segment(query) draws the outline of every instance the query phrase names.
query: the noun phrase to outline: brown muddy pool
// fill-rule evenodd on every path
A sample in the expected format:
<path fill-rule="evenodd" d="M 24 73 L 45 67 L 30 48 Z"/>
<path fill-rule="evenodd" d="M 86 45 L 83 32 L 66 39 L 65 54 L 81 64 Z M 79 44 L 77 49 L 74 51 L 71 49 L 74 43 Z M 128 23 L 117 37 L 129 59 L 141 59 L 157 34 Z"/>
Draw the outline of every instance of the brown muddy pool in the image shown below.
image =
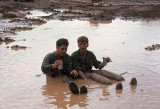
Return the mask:
<path fill-rule="evenodd" d="M 129 20 L 129 21 L 117 19 L 115 20 L 106 22 L 90 21 L 82 21 L 76 20 L 70 21 L 50 20 L 45 24 L 38 26 L 29 31 L 20 31 L 14 36 L 16 41 L 8 44 L 2 43 L 0 46 L 0 109 L 75 109 L 144 109 L 158 109 L 160 105 L 160 50 L 146 51 L 144 48 L 153 44 L 160 44 L 160 20 Z M 68 50 L 68 54 L 69 54 L 78 49 L 76 41 L 78 37 L 84 35 L 89 38 L 89 45 L 88 49 L 94 52 L 98 60 L 102 61 L 102 57 L 108 56 L 113 60 L 103 69 L 112 71 L 118 74 L 128 72 L 123 75 L 126 80 L 122 82 L 123 86 L 123 90 L 119 91 L 115 89 L 117 83 L 115 80 L 113 84 L 108 86 L 89 80 L 85 81 L 81 80 L 75 80 L 79 87 L 82 85 L 86 85 L 89 91 L 87 94 L 79 95 L 73 95 L 70 91 L 67 84 L 62 83 L 61 78 L 57 78 L 51 79 L 42 74 L 40 67 L 43 59 L 46 54 L 55 50 L 56 49 L 55 44 L 56 40 L 63 37 L 68 39 L 70 43 Z M 21 50 L 11 50 L 11 48 L 6 48 L 13 45 L 27 46 L 29 48 Z M 138 86 L 132 86 L 129 84 L 132 77 L 136 77 L 138 82 Z"/>

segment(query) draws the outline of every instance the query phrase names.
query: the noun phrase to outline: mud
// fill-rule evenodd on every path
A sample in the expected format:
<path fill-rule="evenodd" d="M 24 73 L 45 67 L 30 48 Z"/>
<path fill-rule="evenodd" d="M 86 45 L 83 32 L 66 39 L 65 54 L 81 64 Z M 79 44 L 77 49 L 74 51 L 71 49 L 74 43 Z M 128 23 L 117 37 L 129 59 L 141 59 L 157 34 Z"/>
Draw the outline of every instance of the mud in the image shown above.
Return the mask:
<path fill-rule="evenodd" d="M 136 109 L 158 109 L 160 106 L 159 102 L 160 82 L 159 75 L 160 67 L 160 61 L 158 61 L 160 51 L 158 50 L 151 52 L 144 49 L 146 46 L 154 44 L 159 44 L 160 22 L 155 20 L 148 21 L 142 20 L 120 20 L 120 19 L 105 21 L 92 20 L 90 21 L 85 21 L 75 20 L 71 21 L 49 20 L 46 24 L 39 26 L 30 25 L 22 18 L 27 17 L 28 19 L 28 15 L 24 16 L 24 14 L 34 14 L 30 16 L 34 18 L 36 13 L 32 11 L 20 12 L 21 16 L 16 18 L 8 19 L 2 19 L 1 25 L 8 27 L 3 29 L 0 28 L 0 31 L 4 30 L 7 31 L 15 25 L 17 29 L 23 30 L 22 27 L 32 27 L 33 31 L 16 32 L 19 30 L 12 30 L 18 35 L 12 36 L 3 36 L 3 41 L 5 37 L 15 38 L 16 42 L 7 45 L 3 43 L 0 47 L 0 57 L 1 80 L 0 78 L 1 86 L 1 107 L 5 109 L 19 108 L 24 109 L 38 109 L 52 109 L 63 108 L 61 109 L 72 108 L 78 109 L 85 108 L 90 109 L 102 107 L 103 108 L 122 109 L 132 109 L 133 107 Z M 103 70 L 110 70 L 125 77 L 125 81 L 122 82 L 123 86 L 123 90 L 116 90 L 115 88 L 118 81 L 113 81 L 113 85 L 104 85 L 91 80 L 84 81 L 80 79 L 75 81 L 79 87 L 83 85 L 87 86 L 88 93 L 86 94 L 75 95 L 71 93 L 67 84 L 63 83 L 61 78 L 48 78 L 42 74 L 40 67 L 43 59 L 46 53 L 55 49 L 54 45 L 57 38 L 63 37 L 68 39 L 70 43 L 67 53 L 71 54 L 72 52 L 76 50 L 76 38 L 81 35 L 86 35 L 90 40 L 90 44 L 89 49 L 94 51 L 99 60 L 102 60 L 102 57 L 110 56 L 113 62 L 108 64 Z M 37 18 L 45 20 L 54 17 L 58 19 L 59 13 L 66 11 L 61 9 L 54 9 L 52 15 L 43 16 L 47 18 Z M 26 50 L 20 49 L 11 50 L 11 45 L 28 46 L 32 49 L 27 48 Z M 138 81 L 138 85 L 130 85 L 131 77 L 136 77 Z M 76 10 L 77 13 L 83 11 Z M 72 13 L 74 8 L 72 7 Z"/>
<path fill-rule="evenodd" d="M 149 18 L 151 19 L 160 18 L 160 0 L 108 0 L 102 0 L 101 2 L 102 6 L 92 6 L 91 0 L 39 0 L 28 0 L 31 2 L 25 2 L 27 0 L 16 0 L 16 2 L 13 1 L 15 0 L 0 0 L 0 19 L 13 19 L 8 23 L 20 23 L 24 26 L 22 27 L 16 27 L 16 25 L 1 31 L 0 30 L 1 34 L 0 37 L 9 35 L 5 33 L 7 31 L 14 34 L 8 34 L 10 35 L 14 35 L 16 30 L 22 30 L 22 28 L 30 30 L 30 26 L 33 25 L 40 25 L 46 23 L 46 20 L 52 19 L 67 20 L 79 19 L 80 20 L 94 20 L 105 21 L 112 20 L 118 17 L 118 18 L 133 19 L 140 19 Z M 28 18 L 25 16 L 29 15 L 31 10 L 37 10 L 39 9 L 47 13 L 49 12 L 53 14 L 46 16 L 42 16 L 38 18 Z"/>
<path fill-rule="evenodd" d="M 0 12 L 3 14 L 8 14 L 8 12 L 14 12 L 30 10 L 38 9 L 42 9 L 46 11 L 52 11 L 55 9 L 65 9 L 71 13 L 83 14 L 86 15 L 90 14 L 90 16 L 86 16 L 92 19 L 96 16 L 97 18 L 97 20 L 107 20 L 108 18 L 104 19 L 106 18 L 101 18 L 105 16 L 104 15 L 108 16 L 112 16 L 113 18 L 121 16 L 122 17 L 139 17 L 146 18 L 150 17 L 151 18 L 155 18 L 160 17 L 160 0 L 152 0 L 148 1 L 144 0 L 128 0 L 130 1 L 125 0 L 121 0 L 121 2 L 114 0 L 111 1 L 113 2 L 106 0 L 102 0 L 102 5 L 100 6 L 92 6 L 90 2 L 86 0 L 87 1 L 73 0 L 36 0 L 33 2 L 13 2 L 8 0 L 8 1 L 1 0 L 0 8 Z M 77 12 L 74 11 L 77 10 L 81 10 L 81 13 Z M 9 17 L 17 17 L 14 15 L 9 15 Z M 65 15 L 66 13 L 67 12 L 62 12 L 62 17 L 64 13 Z M 69 18 L 73 18 L 72 16 Z M 71 11 L 72 9 L 72 13 Z"/>
<path fill-rule="evenodd" d="M 16 28 L 11 28 L 11 31 L 21 31 L 32 30 L 34 28 L 30 27 L 14 27 Z"/>
<path fill-rule="evenodd" d="M 160 44 L 154 44 L 150 46 L 148 46 L 144 49 L 148 51 L 159 50 L 160 48 Z"/>
<path fill-rule="evenodd" d="M 78 19 L 78 17 L 86 17 L 90 19 L 103 20 L 109 20 L 113 19 L 117 17 L 123 17 L 128 18 L 132 17 L 137 18 L 159 18 L 160 16 L 160 0 L 153 1 L 137 0 L 131 0 L 129 1 L 125 0 L 121 0 L 121 2 L 115 0 L 113 1 L 102 0 L 102 5 L 100 6 L 92 6 L 90 2 L 86 0 L 87 1 L 73 0 L 58 0 L 60 1 L 54 0 L 36 0 L 33 2 L 18 2 L 6 1 L 2 0 L 0 4 L 0 13 L 4 14 L 0 17 L 3 18 L 10 18 L 21 17 L 12 13 L 14 12 L 25 11 L 30 10 L 41 9 L 45 11 L 50 11 L 54 13 L 53 16 L 56 16 L 56 14 L 61 14 L 60 17 L 60 19 L 64 17 L 65 20 L 66 16 L 68 19 Z M 67 10 L 65 12 L 57 11 L 55 15 L 54 11 L 55 13 L 54 9 L 63 9 Z"/>
<path fill-rule="evenodd" d="M 31 48 L 29 47 L 17 45 L 14 45 L 10 47 L 12 51 L 13 50 L 17 51 L 20 50 L 24 50 L 28 48 Z M 9 46 L 6 47 L 9 48 Z"/>
<path fill-rule="evenodd" d="M 5 38 L 0 37 L 0 44 L 4 43 L 3 42 L 7 44 L 7 43 L 11 43 L 15 41 L 15 40 L 9 37 L 5 37 Z"/>

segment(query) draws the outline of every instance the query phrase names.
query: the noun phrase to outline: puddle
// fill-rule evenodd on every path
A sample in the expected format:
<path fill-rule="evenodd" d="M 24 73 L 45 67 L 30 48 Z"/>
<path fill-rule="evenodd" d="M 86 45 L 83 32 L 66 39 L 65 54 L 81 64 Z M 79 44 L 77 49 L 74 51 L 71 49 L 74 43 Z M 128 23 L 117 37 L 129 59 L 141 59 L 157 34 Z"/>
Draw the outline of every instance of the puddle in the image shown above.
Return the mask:
<path fill-rule="evenodd" d="M 31 14 L 27 15 L 28 18 L 40 18 L 38 17 L 53 15 L 51 13 L 47 13 L 40 10 L 33 10 L 28 12 Z"/>
<path fill-rule="evenodd" d="M 24 12 L 20 11 L 17 15 L 20 17 L 16 18 L 11 18 L 5 19 L 1 19 L 0 24 L 0 28 L 1 26 L 0 31 L 1 37 L 5 37 L 8 36 L 12 37 L 17 34 L 18 31 L 27 31 L 25 30 L 29 31 L 32 30 L 35 26 L 36 25 L 38 26 L 43 24 L 47 22 L 42 18 L 39 17 L 45 16 L 44 17 L 52 14 L 48 13 L 46 13 L 39 10 L 34 10 L 32 11 Z M 23 15 L 24 18 L 21 18 Z M 25 17 L 24 16 L 26 16 L 26 19 Z"/>
<path fill-rule="evenodd" d="M 21 31 L 15 36 L 16 41 L 12 43 L 0 45 L 0 83 L 1 99 L 0 97 L 1 104 L 0 109 L 26 109 L 45 108 L 49 109 L 58 108 L 74 108 L 78 109 L 85 108 L 90 109 L 99 108 L 126 109 L 132 109 L 133 107 L 137 109 L 156 109 L 160 107 L 159 101 L 160 97 L 159 93 L 160 91 L 160 60 L 160 50 L 146 51 L 145 47 L 155 44 L 160 44 L 160 20 L 150 20 L 145 21 L 139 20 L 124 20 L 116 19 L 108 22 L 86 21 L 75 20 L 71 21 L 50 20 L 45 24 L 41 25 L 29 31 Z M 102 61 L 102 57 L 108 56 L 113 60 L 103 69 L 112 71 L 118 74 L 124 74 L 125 81 L 122 82 L 124 90 L 120 91 L 115 90 L 117 82 L 115 80 L 113 85 L 108 86 L 89 80 L 85 81 L 81 80 L 74 81 L 80 86 L 85 84 L 87 87 L 89 92 L 87 94 L 79 95 L 74 95 L 70 92 L 67 84 L 62 83 L 60 78 L 51 79 L 42 74 L 40 67 L 44 56 L 48 53 L 56 50 L 55 44 L 57 39 L 62 38 L 67 38 L 70 43 L 67 53 L 69 54 L 78 49 L 77 44 L 77 38 L 83 35 L 89 37 L 89 45 L 88 49 L 94 52 L 98 60 Z M 14 45 L 18 45 L 27 47 L 31 47 L 28 49 L 16 51 L 6 47 L 6 45 L 10 47 Z M 130 86 L 130 81 L 132 77 L 136 77 L 138 83 L 136 87 Z M 21 40 L 26 39 L 25 42 Z"/>

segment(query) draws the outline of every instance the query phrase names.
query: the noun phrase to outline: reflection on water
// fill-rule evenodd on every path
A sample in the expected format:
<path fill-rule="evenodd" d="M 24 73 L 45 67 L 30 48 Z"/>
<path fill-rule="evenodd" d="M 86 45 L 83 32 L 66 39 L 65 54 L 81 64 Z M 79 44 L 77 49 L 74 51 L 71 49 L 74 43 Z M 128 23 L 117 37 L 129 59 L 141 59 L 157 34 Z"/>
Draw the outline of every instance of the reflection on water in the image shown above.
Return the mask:
<path fill-rule="evenodd" d="M 33 10 L 29 12 L 30 14 L 26 16 L 29 18 L 37 18 L 43 16 L 47 16 L 51 15 L 51 13 L 47 13 L 40 10 Z"/>
<path fill-rule="evenodd" d="M 122 91 L 124 90 L 116 90 L 116 94 L 122 94 Z"/>
<path fill-rule="evenodd" d="M 15 35 L 15 42 L 6 44 L 2 43 L 0 46 L 0 100 L 1 102 L 0 109 L 32 109 L 41 108 L 45 109 L 62 108 L 72 108 L 79 109 L 83 108 L 92 109 L 102 108 L 123 109 L 156 109 L 160 107 L 160 78 L 159 80 L 160 74 L 160 50 L 146 51 L 145 47 L 155 44 L 160 44 L 160 20 L 152 21 L 126 21 L 117 19 L 107 23 L 101 22 L 72 20 L 74 21 L 68 21 L 50 20 L 45 24 L 38 26 L 30 31 L 22 31 Z M 74 81 L 80 86 L 85 84 L 87 87 L 89 92 L 87 94 L 79 95 L 73 95 L 69 90 L 68 85 L 63 83 L 60 78 L 48 78 L 42 74 L 40 67 L 44 56 L 48 53 L 56 50 L 55 44 L 57 39 L 62 38 L 67 38 L 70 43 L 67 53 L 69 54 L 78 49 L 77 44 L 77 38 L 83 35 L 87 36 L 89 39 L 89 50 L 93 51 L 97 57 L 98 60 L 102 61 L 102 57 L 108 56 L 113 60 L 103 69 L 112 71 L 118 74 L 123 74 L 126 80 L 122 82 L 123 90 L 115 90 L 117 81 L 113 81 L 113 84 L 108 86 L 89 80 L 85 81 L 81 80 Z M 17 51 L 7 48 L 8 45 L 10 47 L 14 45 L 22 45 L 27 47 L 31 47 L 30 49 L 20 50 Z M 129 84 L 132 77 L 136 77 L 138 82 L 137 86 L 132 86 Z M 23 39 L 27 39 L 24 42 Z M 40 75 L 42 76 L 35 76 Z"/>
<path fill-rule="evenodd" d="M 136 90 L 137 85 L 130 85 L 130 88 L 133 94 L 134 92 L 135 94 Z"/>
<path fill-rule="evenodd" d="M 101 21 L 91 20 L 89 21 L 91 25 L 96 26 L 98 26 L 100 24 L 107 24 L 112 23 L 112 20 L 105 21 Z"/>
<path fill-rule="evenodd" d="M 84 94 L 80 96 L 81 95 L 76 95 L 72 94 L 69 90 L 68 84 L 63 83 L 61 79 L 61 77 L 53 78 L 49 78 L 51 77 L 46 76 L 46 83 L 42 88 L 43 91 L 42 94 L 47 97 L 47 100 L 43 101 L 50 104 L 54 104 L 56 107 L 54 108 L 61 108 L 65 109 L 68 107 L 66 106 L 73 107 L 74 105 L 78 105 L 80 107 L 85 107 L 87 106 L 86 102 L 87 104 L 86 97 L 87 99 L 87 94 Z"/>

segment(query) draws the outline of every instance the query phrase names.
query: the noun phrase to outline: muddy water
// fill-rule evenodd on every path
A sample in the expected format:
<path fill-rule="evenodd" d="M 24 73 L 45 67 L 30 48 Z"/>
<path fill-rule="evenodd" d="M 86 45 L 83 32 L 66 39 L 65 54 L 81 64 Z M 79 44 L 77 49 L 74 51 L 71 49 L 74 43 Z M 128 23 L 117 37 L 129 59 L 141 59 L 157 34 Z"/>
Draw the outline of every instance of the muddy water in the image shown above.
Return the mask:
<path fill-rule="evenodd" d="M 160 43 L 160 20 L 152 21 L 128 21 L 116 19 L 116 20 L 106 22 L 88 21 L 80 21 L 76 20 L 72 21 L 49 20 L 47 23 L 37 27 L 30 31 L 23 31 L 19 32 L 14 36 L 17 41 L 6 45 L 4 43 L 0 45 L 0 109 L 57 109 L 55 108 L 71 109 L 69 108 L 78 109 L 84 108 L 91 109 L 95 109 L 99 108 L 104 109 L 108 108 L 113 109 L 158 109 L 160 106 L 160 57 L 160 50 L 146 51 L 144 48 L 151 45 Z M 108 56 L 114 61 L 110 63 L 103 69 L 112 71 L 118 74 L 128 72 L 122 76 L 124 76 L 126 80 L 122 82 L 123 86 L 123 90 L 121 91 L 115 90 L 116 82 L 115 80 L 113 85 L 108 86 L 89 80 L 85 81 L 81 80 L 74 81 L 80 86 L 85 84 L 87 87 L 89 92 L 87 94 L 79 95 L 74 95 L 70 92 L 67 84 L 62 83 L 61 78 L 57 78 L 51 79 L 42 74 L 40 67 L 44 56 L 49 52 L 55 51 L 55 44 L 56 40 L 63 37 L 68 39 L 70 43 L 68 50 L 68 54 L 70 54 L 77 49 L 77 45 L 76 41 L 77 37 L 85 34 L 89 39 L 89 50 L 93 51 L 99 60 L 102 60 L 102 57 Z M 6 47 L 7 46 L 18 45 L 30 47 L 24 50 L 18 50 L 16 51 Z M 130 86 L 130 80 L 132 77 L 136 77 L 138 82 L 138 86 Z M 26 39 L 26 41 L 22 40 Z"/>

